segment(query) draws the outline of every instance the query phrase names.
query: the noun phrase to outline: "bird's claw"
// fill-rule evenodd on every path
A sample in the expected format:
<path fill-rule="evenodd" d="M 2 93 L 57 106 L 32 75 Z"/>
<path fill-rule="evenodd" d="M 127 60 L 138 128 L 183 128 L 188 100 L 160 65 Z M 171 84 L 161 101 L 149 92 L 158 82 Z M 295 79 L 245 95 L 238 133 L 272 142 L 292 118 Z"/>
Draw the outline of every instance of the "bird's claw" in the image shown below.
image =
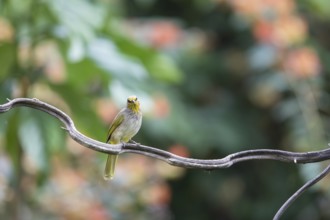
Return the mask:
<path fill-rule="evenodd" d="M 126 144 L 125 142 L 120 142 L 123 148 L 125 148 Z"/>

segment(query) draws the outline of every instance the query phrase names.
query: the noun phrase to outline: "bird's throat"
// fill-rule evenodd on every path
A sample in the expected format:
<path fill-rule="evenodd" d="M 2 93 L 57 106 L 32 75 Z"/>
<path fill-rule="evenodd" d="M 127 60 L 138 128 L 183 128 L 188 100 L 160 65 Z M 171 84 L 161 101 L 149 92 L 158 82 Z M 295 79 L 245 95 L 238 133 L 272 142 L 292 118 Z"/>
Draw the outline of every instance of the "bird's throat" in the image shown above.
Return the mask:
<path fill-rule="evenodd" d="M 134 112 L 134 113 L 138 113 L 140 110 L 140 106 L 137 104 L 130 104 L 132 105 L 128 105 L 128 108 Z"/>

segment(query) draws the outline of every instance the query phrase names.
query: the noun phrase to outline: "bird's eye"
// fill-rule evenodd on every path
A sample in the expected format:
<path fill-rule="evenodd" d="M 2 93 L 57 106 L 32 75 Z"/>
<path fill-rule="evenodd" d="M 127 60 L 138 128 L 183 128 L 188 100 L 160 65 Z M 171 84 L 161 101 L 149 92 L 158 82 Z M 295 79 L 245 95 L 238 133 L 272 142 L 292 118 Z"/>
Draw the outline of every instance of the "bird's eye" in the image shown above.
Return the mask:
<path fill-rule="evenodd" d="M 127 102 L 129 103 L 133 103 L 139 100 L 138 99 L 136 96 L 130 96 L 132 97 L 128 97 Z"/>

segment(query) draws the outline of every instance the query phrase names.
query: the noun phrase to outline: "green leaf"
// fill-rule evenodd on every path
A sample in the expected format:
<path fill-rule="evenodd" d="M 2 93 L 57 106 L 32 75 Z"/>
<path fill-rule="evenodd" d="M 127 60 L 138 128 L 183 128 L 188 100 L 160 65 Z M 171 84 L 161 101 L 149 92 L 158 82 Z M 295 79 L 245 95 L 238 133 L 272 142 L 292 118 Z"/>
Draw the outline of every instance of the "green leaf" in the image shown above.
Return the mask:
<path fill-rule="evenodd" d="M 93 4 L 92 1 L 87 1 L 73 0 L 69 1 L 63 0 L 57 0 L 55 1 L 45 1 L 49 4 L 49 8 L 53 11 L 54 15 L 57 15 L 59 22 L 65 30 L 69 31 L 71 36 L 75 35 L 80 37 L 85 40 L 92 39 L 95 35 L 95 29 L 99 28 L 103 25 L 104 19 L 106 14 L 104 9 L 101 4 Z"/>
<path fill-rule="evenodd" d="M 110 79 L 109 74 L 102 69 L 100 68 L 93 62 L 89 59 L 86 58 L 78 62 L 72 63 L 67 63 L 68 83 L 73 86 L 80 89 L 89 88 L 93 85 L 99 84 L 102 88 L 106 87 Z"/>
<path fill-rule="evenodd" d="M 107 39 L 98 39 L 93 41 L 89 45 L 88 52 L 88 56 L 101 68 L 107 71 L 120 80 L 126 81 L 128 77 L 131 81 L 135 81 L 139 80 L 144 79 L 148 76 L 144 66 L 137 60 L 125 54 L 120 52 L 118 47 L 111 41 Z"/>
<path fill-rule="evenodd" d="M 5 43 L 1 44 L 0 42 L 0 80 L 1 80 L 9 74 L 10 69 L 12 66 L 15 60 L 15 49 L 14 44 L 9 43 Z"/>
<path fill-rule="evenodd" d="M 21 122 L 19 129 L 19 136 L 18 136 L 25 154 L 31 159 L 31 161 L 38 171 L 45 171 L 48 166 L 47 159 L 46 161 L 45 148 L 46 150 L 45 142 L 41 129 L 34 117 L 29 117 Z"/>
<path fill-rule="evenodd" d="M 57 92 L 66 102 L 69 106 L 71 110 L 72 115 L 70 115 L 73 119 L 78 130 L 87 135 L 100 140 L 104 140 L 105 138 L 106 132 L 99 132 L 104 129 L 104 125 L 96 114 L 94 103 L 94 97 L 84 91 L 71 86 L 71 84 L 63 84 L 61 85 L 51 85 L 53 90 Z"/>
<path fill-rule="evenodd" d="M 148 71 L 150 75 L 159 80 L 171 83 L 176 83 L 181 82 L 183 78 L 183 74 L 172 59 L 170 57 L 160 53 L 153 49 L 140 45 L 133 41 L 121 35 L 114 30 L 110 29 L 112 28 L 110 25 L 109 35 L 110 33 L 111 38 L 122 53 L 135 59 L 140 61 Z"/>
<path fill-rule="evenodd" d="M 58 119 L 53 118 L 48 115 L 44 114 L 41 115 L 44 117 L 40 117 L 39 116 L 38 121 L 42 130 L 42 134 L 45 140 L 46 144 L 47 157 L 48 157 L 53 153 L 61 152 L 66 151 L 65 142 L 66 138 L 65 137 L 66 134 L 62 128 L 61 130 L 61 124 L 56 120 Z"/>
<path fill-rule="evenodd" d="M 8 154 L 9 155 L 16 170 L 18 169 L 20 162 L 21 157 L 20 159 L 21 152 L 20 145 L 18 137 L 18 129 L 20 121 L 20 115 L 18 110 L 13 110 L 13 112 L 6 113 L 7 115 L 8 116 L 1 115 L 1 122 L 4 126 L 5 134 L 5 149 Z"/>
<path fill-rule="evenodd" d="M 329 18 L 330 14 L 330 5 L 328 0 L 306 0 L 306 8 L 310 10 L 313 13 L 318 16 L 322 16 L 326 18 Z"/>
<path fill-rule="evenodd" d="M 146 63 L 146 65 L 151 75 L 160 80 L 163 81 L 178 83 L 179 82 L 183 79 L 183 75 L 171 58 L 167 56 L 161 54 L 157 54 L 159 55 L 152 56 Z"/>

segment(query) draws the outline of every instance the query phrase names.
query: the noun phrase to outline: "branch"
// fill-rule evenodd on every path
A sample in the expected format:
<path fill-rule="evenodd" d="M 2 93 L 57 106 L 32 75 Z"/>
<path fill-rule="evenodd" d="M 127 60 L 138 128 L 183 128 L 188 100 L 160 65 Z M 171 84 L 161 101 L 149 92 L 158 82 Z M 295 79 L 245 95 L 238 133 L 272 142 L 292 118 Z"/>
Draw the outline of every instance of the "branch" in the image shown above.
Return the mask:
<path fill-rule="evenodd" d="M 99 152 L 115 154 L 130 153 L 142 154 L 151 157 L 162 160 L 171 165 L 186 168 L 212 169 L 227 168 L 237 163 L 249 160 L 275 160 L 284 162 L 301 163 L 311 163 L 323 161 L 330 159 L 330 148 L 321 151 L 305 152 L 302 153 L 278 150 L 268 149 L 247 150 L 231 154 L 223 158 L 206 160 L 196 159 L 181 157 L 166 151 L 152 147 L 134 143 L 109 144 L 92 139 L 80 133 L 75 127 L 74 123 L 70 117 L 62 111 L 55 107 L 39 100 L 35 98 L 31 99 L 27 98 L 16 98 L 0 106 L 0 113 L 6 112 L 13 108 L 23 106 L 33 108 L 48 113 L 61 121 L 64 125 L 63 129 L 67 131 L 73 140 L 86 147 Z"/>
<path fill-rule="evenodd" d="M 285 211 L 298 197 L 304 193 L 307 189 L 315 184 L 325 177 L 330 171 L 330 163 L 321 173 L 306 183 L 289 198 L 281 207 L 277 212 L 273 219 L 274 220 L 279 220 L 282 215 Z"/>
<path fill-rule="evenodd" d="M 109 144 L 92 139 L 82 134 L 75 128 L 74 123 L 70 117 L 62 111 L 55 107 L 39 100 L 35 98 L 31 99 L 27 98 L 15 98 L 0 106 L 0 113 L 6 112 L 13 108 L 23 106 L 33 108 L 48 113 L 61 121 L 64 125 L 63 129 L 67 131 L 73 140 L 86 147 L 93 150 L 104 153 L 112 154 L 133 153 L 140 154 L 155 158 L 174 166 L 186 168 L 194 168 L 211 170 L 212 169 L 227 168 L 237 163 L 250 160 L 275 160 L 285 162 L 291 162 L 297 164 L 311 163 L 323 161 L 330 159 L 330 148 L 321 151 L 305 152 L 294 152 L 269 149 L 265 149 L 249 150 L 237 152 L 220 159 L 213 159 L 205 160 L 181 157 L 166 151 L 152 147 L 134 143 Z M 275 215 L 274 219 L 278 219 L 293 201 L 308 188 L 323 178 L 326 174 L 330 172 L 330 166 L 315 178 L 308 182 L 292 196 L 288 200 Z"/>

